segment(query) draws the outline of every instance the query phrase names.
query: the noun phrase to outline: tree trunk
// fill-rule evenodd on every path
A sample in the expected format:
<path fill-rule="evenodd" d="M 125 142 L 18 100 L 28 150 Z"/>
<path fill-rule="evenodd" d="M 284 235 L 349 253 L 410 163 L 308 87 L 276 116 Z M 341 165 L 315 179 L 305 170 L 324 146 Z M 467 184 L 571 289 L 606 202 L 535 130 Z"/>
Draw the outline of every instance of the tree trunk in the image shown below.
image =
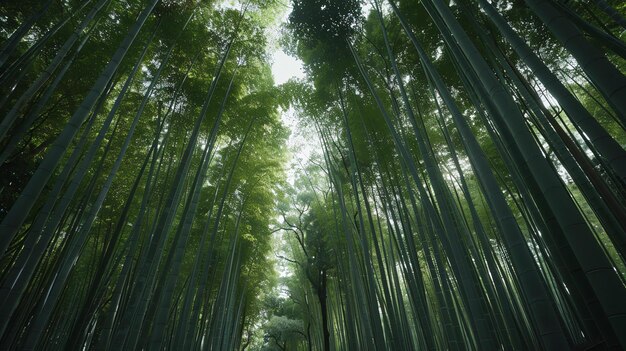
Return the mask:
<path fill-rule="evenodd" d="M 330 334 L 328 324 L 328 317 L 327 294 L 327 275 L 326 271 L 322 271 L 320 275 L 321 277 L 319 285 L 317 289 L 317 295 L 319 300 L 322 318 L 323 342 L 323 351 L 330 351 Z"/>

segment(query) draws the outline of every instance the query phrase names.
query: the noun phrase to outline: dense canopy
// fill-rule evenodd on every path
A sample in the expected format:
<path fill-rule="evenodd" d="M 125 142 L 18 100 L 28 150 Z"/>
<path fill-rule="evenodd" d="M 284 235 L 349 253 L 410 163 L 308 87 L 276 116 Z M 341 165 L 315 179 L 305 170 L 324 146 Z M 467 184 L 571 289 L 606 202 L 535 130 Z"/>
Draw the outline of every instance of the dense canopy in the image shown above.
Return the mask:
<path fill-rule="evenodd" d="M 618 0 L 419 0 L 7 0 L 0 2 L 0 350 L 615 350 L 626 349 L 626 4 Z M 303 63 L 304 75 L 276 85 L 273 75 L 288 68 L 271 62 L 281 50 Z"/>

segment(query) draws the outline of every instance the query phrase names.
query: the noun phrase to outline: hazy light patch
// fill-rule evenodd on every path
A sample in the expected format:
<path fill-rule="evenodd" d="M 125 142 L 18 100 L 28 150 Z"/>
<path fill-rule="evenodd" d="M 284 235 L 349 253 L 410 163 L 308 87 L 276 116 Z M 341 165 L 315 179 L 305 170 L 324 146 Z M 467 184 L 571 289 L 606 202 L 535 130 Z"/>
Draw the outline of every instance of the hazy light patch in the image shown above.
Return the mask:
<path fill-rule="evenodd" d="M 221 10 L 229 9 L 232 10 L 240 10 L 242 9 L 242 5 L 239 1 L 233 0 L 228 0 L 217 4 L 217 8 Z"/>
<path fill-rule="evenodd" d="M 366 18 L 368 18 L 367 17 L 372 9 L 373 9 L 373 6 L 371 2 L 366 2 L 364 3 L 363 4 L 361 10 L 362 15 Z"/>
<path fill-rule="evenodd" d="M 291 12 L 291 0 L 282 0 L 282 13 L 278 15 L 277 22 L 266 28 L 265 32 L 268 40 L 269 53 L 271 57 L 271 70 L 276 85 L 282 84 L 293 78 L 301 79 L 305 78 L 302 61 L 294 57 L 287 54 L 281 46 L 280 40 L 281 36 L 285 34 L 285 26 L 289 20 L 289 16 Z"/>
<path fill-rule="evenodd" d="M 292 78 L 296 78 L 301 79 L 305 77 L 302 63 L 300 60 L 288 55 L 281 50 L 276 50 L 272 55 L 273 62 L 271 68 L 275 83 L 277 85 L 283 84 Z"/>

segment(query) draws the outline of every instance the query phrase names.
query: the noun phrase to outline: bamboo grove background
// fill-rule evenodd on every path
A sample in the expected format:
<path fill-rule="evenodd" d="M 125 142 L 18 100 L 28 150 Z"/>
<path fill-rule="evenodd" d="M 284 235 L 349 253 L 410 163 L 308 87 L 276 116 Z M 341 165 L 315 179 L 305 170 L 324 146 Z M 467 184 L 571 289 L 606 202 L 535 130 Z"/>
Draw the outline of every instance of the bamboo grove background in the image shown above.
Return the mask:
<path fill-rule="evenodd" d="M 626 76 L 626 7 L 620 1 L 505 0 L 420 0 L 292 0 L 288 22 L 282 26 L 281 45 L 304 62 L 307 78 L 275 86 L 270 68 L 271 38 L 288 4 L 279 1 L 117 0 L 7 0 L 0 4 L 0 350 L 162 350 L 513 350 L 626 349 Z M 292 134 L 306 138 L 306 153 L 293 148 Z M 280 114 L 296 114 L 297 130 L 287 128 Z"/>

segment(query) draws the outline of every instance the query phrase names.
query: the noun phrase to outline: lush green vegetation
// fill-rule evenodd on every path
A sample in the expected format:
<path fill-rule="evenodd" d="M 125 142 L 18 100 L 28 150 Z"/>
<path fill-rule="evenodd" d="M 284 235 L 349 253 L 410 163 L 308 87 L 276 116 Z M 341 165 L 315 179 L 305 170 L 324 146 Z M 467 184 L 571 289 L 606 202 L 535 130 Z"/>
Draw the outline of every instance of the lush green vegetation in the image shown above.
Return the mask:
<path fill-rule="evenodd" d="M 223 2 L 219 0 L 5 0 L 0 7 L 0 349 L 205 350 L 509 350 L 626 349 L 626 6 L 620 1 L 517 0 L 513 1 L 304 0 Z M 304 63 L 307 78 L 274 85 L 269 61 L 275 44 L 269 40 L 281 26 L 281 46 Z"/>

